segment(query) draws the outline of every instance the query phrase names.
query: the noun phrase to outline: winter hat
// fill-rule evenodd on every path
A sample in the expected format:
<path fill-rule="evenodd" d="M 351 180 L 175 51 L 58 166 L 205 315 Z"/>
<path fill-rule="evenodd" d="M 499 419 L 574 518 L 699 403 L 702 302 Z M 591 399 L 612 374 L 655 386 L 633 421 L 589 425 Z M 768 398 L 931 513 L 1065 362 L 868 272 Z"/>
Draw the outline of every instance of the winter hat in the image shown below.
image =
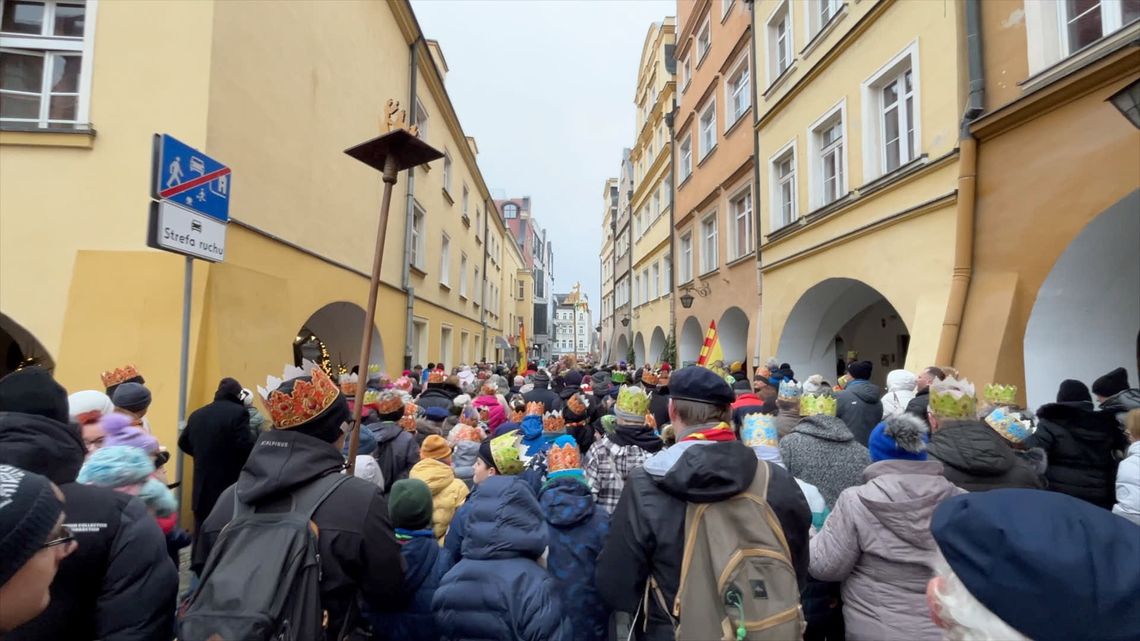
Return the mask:
<path fill-rule="evenodd" d="M 452 455 L 452 449 L 444 438 L 438 435 L 433 434 L 428 436 L 423 442 L 420 448 L 420 455 L 421 459 L 432 459 L 441 461 L 448 458 Z"/>
<path fill-rule="evenodd" d="M 864 360 L 860 361 L 855 361 L 849 364 L 847 368 L 847 371 L 853 379 L 860 380 L 866 380 L 870 378 L 873 368 L 873 364 L 869 361 Z"/>
<path fill-rule="evenodd" d="M 1127 371 L 1122 367 L 1118 367 L 1107 374 L 1095 380 L 1092 387 L 1092 392 L 1101 397 L 1107 398 L 1129 389 L 1128 378 Z"/>
<path fill-rule="evenodd" d="M 235 400 L 239 400 L 244 389 L 239 382 L 233 378 L 227 377 L 221 379 L 215 394 L 215 400 L 228 399 Z"/>
<path fill-rule="evenodd" d="M 578 388 L 581 384 L 583 379 L 583 376 L 581 372 L 577 370 L 570 370 L 563 375 L 564 384 L 568 387 Z"/>
<path fill-rule="evenodd" d="M 1071 379 L 1065 379 L 1060 385 L 1056 398 L 1057 403 L 1080 402 L 1091 402 L 1092 399 L 1088 388 L 1082 381 Z"/>
<path fill-rule="evenodd" d="M 436 406 L 424 408 L 423 414 L 426 419 L 435 422 L 440 422 L 446 419 L 450 414 L 448 409 Z"/>
<path fill-rule="evenodd" d="M 9 465 L 0 465 L 0 585 L 7 583 L 44 545 L 63 509 L 63 502 L 56 497 L 50 481 L 43 476 Z"/>
<path fill-rule="evenodd" d="M 749 393 L 753 392 L 752 385 L 749 381 L 745 380 L 737 380 L 732 384 L 732 388 L 734 392 Z"/>
<path fill-rule="evenodd" d="M 1015 410 L 1007 407 L 996 407 L 985 417 L 984 421 L 1010 443 L 1019 444 L 1032 434 L 1032 422 Z"/>
<path fill-rule="evenodd" d="M 520 375 L 516 375 L 513 380 L 513 387 L 521 387 L 526 384 L 525 377 Z"/>
<path fill-rule="evenodd" d="M 371 429 L 364 428 L 359 430 L 359 439 L 357 455 L 372 455 L 376 450 L 378 445 L 376 436 Z M 345 439 L 344 445 L 342 449 L 342 453 L 347 456 L 349 452 L 350 443 L 349 439 Z"/>
<path fill-rule="evenodd" d="M 102 418 L 100 424 L 105 434 L 104 447 L 119 446 L 135 447 L 152 456 L 159 451 L 159 443 L 157 439 L 139 427 L 133 426 L 131 417 L 120 413 L 112 413 Z"/>
<path fill-rule="evenodd" d="M 886 380 L 888 392 L 905 391 L 914 391 L 917 384 L 917 377 L 912 373 L 904 369 L 897 369 L 889 372 Z"/>
<path fill-rule="evenodd" d="M 593 391 L 597 396 L 604 396 L 609 393 L 612 382 L 609 372 L 603 370 L 593 373 L 590 378 Z"/>
<path fill-rule="evenodd" d="M 1059 492 L 1023 489 L 996 489 L 959 495 L 946 499 L 935 509 L 929 528 L 944 558 L 970 594 L 994 614 L 1022 634 L 1036 641 L 1067 641 L 1073 639 L 1097 639 L 1101 641 L 1134 640 L 1140 627 L 1140 612 L 1135 596 L 1140 593 L 1140 540 L 1136 525 L 1102 508 Z"/>
<path fill-rule="evenodd" d="M 831 389 L 821 375 L 815 374 L 810 376 L 802 383 L 802 393 L 805 395 L 813 395 L 821 393 L 825 390 L 830 393 Z"/>
<path fill-rule="evenodd" d="M 454 407 L 463 408 L 472 401 L 470 395 L 464 394 L 460 394 L 455 397 L 452 401 L 452 406 Z"/>
<path fill-rule="evenodd" d="M 586 483 L 581 463 L 581 454 L 574 437 L 564 434 L 553 441 L 547 453 L 547 482 L 560 478 L 573 478 Z"/>
<path fill-rule="evenodd" d="M 682 368 L 672 375 L 670 383 L 670 397 L 674 399 L 694 401 L 708 404 L 729 406 L 735 401 L 735 395 L 728 383 L 710 369 L 695 365 Z"/>
<path fill-rule="evenodd" d="M 871 461 L 896 460 L 926 461 L 928 457 L 926 446 L 928 439 L 928 428 L 925 422 L 914 416 L 906 413 L 888 418 L 878 424 L 871 432 L 868 443 Z"/>
<path fill-rule="evenodd" d="M 68 409 L 70 421 L 83 425 L 87 425 L 98 421 L 104 416 L 110 414 L 114 411 L 114 404 L 106 394 L 97 390 L 84 390 L 71 394 L 68 398 Z"/>
<path fill-rule="evenodd" d="M 116 388 L 112 396 L 112 399 L 116 407 L 132 412 L 142 412 L 149 408 L 152 401 L 152 396 L 150 391 L 144 384 L 133 382 L 128 382 L 120 385 Z"/>
<path fill-rule="evenodd" d="M 519 389 L 519 394 L 526 394 L 534 390 L 535 388 L 534 384 L 529 383 L 522 385 Z"/>
<path fill-rule="evenodd" d="M 487 426 L 492 431 L 507 421 L 506 412 L 500 404 L 496 403 L 488 408 Z"/>
<path fill-rule="evenodd" d="M 403 479 L 395 482 L 392 486 L 388 501 L 389 514 L 393 527 L 405 530 L 421 530 L 429 528 L 432 523 L 433 504 L 431 491 L 429 487 L 424 481 L 417 479 Z"/>
<path fill-rule="evenodd" d="M 22 413 L 42 416 L 64 424 L 69 423 L 69 408 L 67 391 L 53 379 L 51 373 L 39 366 L 32 366 L 15 371 L 0 379 L 0 411 Z"/>
<path fill-rule="evenodd" d="M 754 448 L 761 447 L 778 448 L 779 436 L 774 416 L 758 412 L 754 412 L 745 415 L 742 420 L 741 435 L 741 440 L 744 444 Z"/>
<path fill-rule="evenodd" d="M 618 420 L 626 424 L 644 424 L 650 400 L 647 393 L 639 387 L 622 385 L 619 390 L 617 402 L 614 407 L 614 413 Z"/>
<path fill-rule="evenodd" d="M 153 462 L 144 450 L 129 446 L 114 446 L 112 447 L 103 447 L 90 455 L 80 470 L 77 480 L 81 484 L 112 488 L 122 488 L 143 483 L 155 470 Z"/>
<path fill-rule="evenodd" d="M 531 376 L 531 379 L 534 384 L 538 386 L 545 386 L 549 385 L 550 381 L 550 377 L 548 373 L 544 370 L 540 370 Z"/>

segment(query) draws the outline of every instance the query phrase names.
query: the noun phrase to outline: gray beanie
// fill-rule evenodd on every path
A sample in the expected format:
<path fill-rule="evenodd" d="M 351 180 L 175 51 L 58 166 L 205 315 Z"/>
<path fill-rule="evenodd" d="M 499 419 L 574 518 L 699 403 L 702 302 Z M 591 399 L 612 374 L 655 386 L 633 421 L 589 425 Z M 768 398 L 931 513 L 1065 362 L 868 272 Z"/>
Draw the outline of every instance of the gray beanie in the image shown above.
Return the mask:
<path fill-rule="evenodd" d="M 9 465 L 0 465 L 0 586 L 5 583 L 42 548 L 62 511 L 63 504 L 54 493 L 51 482 L 43 476 Z"/>
<path fill-rule="evenodd" d="M 116 407 L 133 412 L 138 412 L 145 411 L 151 403 L 152 397 L 150 390 L 144 385 L 140 383 L 128 382 L 120 385 L 115 389 L 112 400 Z"/>

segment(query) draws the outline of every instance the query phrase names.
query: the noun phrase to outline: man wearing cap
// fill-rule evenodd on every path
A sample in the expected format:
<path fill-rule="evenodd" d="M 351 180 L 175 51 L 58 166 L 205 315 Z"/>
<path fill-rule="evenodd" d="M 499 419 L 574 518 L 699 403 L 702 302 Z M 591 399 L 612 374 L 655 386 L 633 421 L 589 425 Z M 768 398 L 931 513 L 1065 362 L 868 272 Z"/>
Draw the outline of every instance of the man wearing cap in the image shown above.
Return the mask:
<path fill-rule="evenodd" d="M 524 394 L 523 397 L 526 402 L 543 402 L 545 411 L 561 410 L 562 402 L 557 394 L 550 389 L 551 378 L 548 372 L 544 369 L 538 371 L 532 375 L 531 380 L 534 386 L 532 390 Z"/>
<path fill-rule="evenodd" d="M 1125 426 L 1125 415 L 1132 409 L 1140 408 L 1140 389 L 1129 388 L 1128 373 L 1122 366 L 1093 381 L 1092 389 L 1101 410 L 1114 413 L 1121 427 Z"/>
<path fill-rule="evenodd" d="M 712 371 L 697 365 L 680 369 L 671 375 L 669 416 L 678 440 L 677 444 L 650 457 L 643 466 L 630 472 L 611 522 L 611 530 L 598 562 L 596 580 L 604 600 L 616 611 L 636 612 L 651 572 L 667 603 L 673 603 L 678 591 L 685 538 L 685 516 L 688 503 L 712 503 L 725 500 L 746 490 L 751 485 L 760 464 L 767 465 L 768 479 L 767 499 L 787 539 L 800 588 L 806 583 L 808 560 L 808 533 L 811 523 L 811 512 L 793 477 L 780 467 L 759 461 L 754 451 L 740 442 L 729 423 L 735 395 L 729 385 Z M 646 626 L 643 638 L 653 641 L 675 638 L 670 615 L 651 598 L 642 619 L 633 623 L 639 629 Z"/>
<path fill-rule="evenodd" d="M 837 405 L 837 417 L 844 421 L 858 442 L 863 445 L 867 445 L 870 433 L 882 419 L 883 411 L 881 400 L 882 392 L 879 387 L 869 382 L 873 367 L 870 361 L 852 361 L 848 366 L 847 373 L 851 379 L 845 388 L 836 395 Z"/>

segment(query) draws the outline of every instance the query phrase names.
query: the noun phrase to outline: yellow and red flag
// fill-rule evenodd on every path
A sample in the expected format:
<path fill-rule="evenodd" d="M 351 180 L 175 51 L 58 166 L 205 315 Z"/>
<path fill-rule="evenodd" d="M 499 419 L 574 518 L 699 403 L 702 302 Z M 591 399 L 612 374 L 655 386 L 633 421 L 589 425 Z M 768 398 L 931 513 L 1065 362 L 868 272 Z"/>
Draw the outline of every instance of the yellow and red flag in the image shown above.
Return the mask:
<path fill-rule="evenodd" d="M 520 319 L 519 326 L 519 339 L 518 343 L 519 355 L 518 372 L 521 374 L 527 372 L 527 354 L 528 354 L 525 330 L 525 325 Z"/>
<path fill-rule="evenodd" d="M 723 352 L 719 340 L 715 320 L 710 322 L 709 328 L 707 332 L 698 358 L 697 365 L 708 367 L 711 364 L 724 359 Z"/>

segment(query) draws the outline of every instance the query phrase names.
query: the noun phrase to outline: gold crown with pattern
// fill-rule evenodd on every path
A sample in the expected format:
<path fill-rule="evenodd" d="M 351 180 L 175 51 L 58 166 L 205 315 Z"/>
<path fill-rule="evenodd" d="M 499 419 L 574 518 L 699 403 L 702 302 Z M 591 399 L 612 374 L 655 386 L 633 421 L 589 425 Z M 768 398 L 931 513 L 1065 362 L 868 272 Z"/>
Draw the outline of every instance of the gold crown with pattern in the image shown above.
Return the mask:
<path fill-rule="evenodd" d="M 819 415 L 835 416 L 837 412 L 837 399 L 829 394 L 804 394 L 800 400 L 800 412 L 803 417 Z"/>
<path fill-rule="evenodd" d="M 1013 385 L 987 384 L 984 391 L 983 400 L 994 405 L 1015 405 L 1018 387 Z"/>
<path fill-rule="evenodd" d="M 545 410 L 545 406 L 543 402 L 537 401 L 532 401 L 526 403 L 526 414 L 529 415 L 542 416 Z"/>
<path fill-rule="evenodd" d="M 938 418 L 956 420 L 968 420 L 976 418 L 977 406 L 974 385 L 965 379 L 956 379 L 952 377 L 948 377 L 941 381 L 936 381 L 930 385 L 929 402 L 929 411 Z"/>
<path fill-rule="evenodd" d="M 432 370 L 429 374 L 427 380 L 429 384 L 441 384 L 445 382 L 446 376 L 444 372 L 440 370 Z"/>
<path fill-rule="evenodd" d="M 142 377 L 133 364 L 128 364 L 121 367 L 101 373 L 101 379 L 105 388 L 109 388 L 126 382 L 132 379 Z"/>
<path fill-rule="evenodd" d="M 659 374 L 655 372 L 651 371 L 646 371 L 642 374 L 641 379 L 642 383 L 645 384 L 654 386 L 658 385 L 659 381 Z"/>
<path fill-rule="evenodd" d="M 344 374 L 339 377 L 339 387 L 341 392 L 347 397 L 354 397 L 357 391 L 359 383 L 359 376 L 356 374 Z"/>
<path fill-rule="evenodd" d="M 319 415 L 334 403 L 340 394 L 340 390 L 324 370 L 311 361 L 304 360 L 300 368 L 290 365 L 286 367 L 281 378 L 267 376 L 266 387 L 258 386 L 258 390 L 269 413 L 274 427 L 278 429 L 287 429 L 306 422 Z M 283 383 L 309 375 L 310 381 L 296 380 L 290 393 L 283 392 L 279 389 Z"/>
<path fill-rule="evenodd" d="M 562 411 L 557 410 L 545 413 L 543 417 L 543 431 L 547 433 L 564 432 L 566 422 L 562 415 Z"/>
<path fill-rule="evenodd" d="M 404 405 L 404 414 L 397 422 L 400 427 L 409 432 L 416 432 L 416 420 L 419 409 L 417 405 L 409 402 Z"/>

